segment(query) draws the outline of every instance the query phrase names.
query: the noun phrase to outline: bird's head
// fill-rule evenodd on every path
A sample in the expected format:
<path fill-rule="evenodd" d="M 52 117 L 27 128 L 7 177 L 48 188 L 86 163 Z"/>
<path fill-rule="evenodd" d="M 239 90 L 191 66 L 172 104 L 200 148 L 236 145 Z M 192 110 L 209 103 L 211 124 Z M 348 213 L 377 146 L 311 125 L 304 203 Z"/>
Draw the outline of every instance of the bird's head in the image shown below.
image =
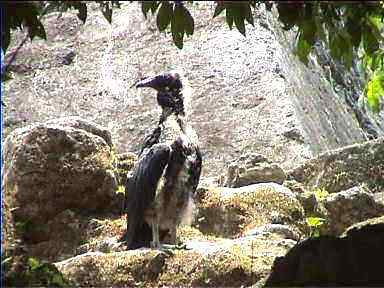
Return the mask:
<path fill-rule="evenodd" d="M 177 71 L 170 71 L 151 77 L 146 77 L 142 79 L 135 83 L 135 87 L 138 88 L 149 87 L 154 89 L 161 93 L 168 92 L 175 92 L 180 91 L 183 87 L 181 79 L 181 73 Z"/>
<path fill-rule="evenodd" d="M 180 71 L 172 70 L 174 71 L 165 72 L 155 76 L 151 77 L 147 77 L 138 81 L 133 85 L 137 88 L 141 88 L 148 87 L 155 89 L 157 92 L 157 101 L 163 110 L 163 118 L 167 117 L 171 114 L 181 115 L 185 116 L 185 96 L 187 89 L 185 89 L 185 80 Z"/>

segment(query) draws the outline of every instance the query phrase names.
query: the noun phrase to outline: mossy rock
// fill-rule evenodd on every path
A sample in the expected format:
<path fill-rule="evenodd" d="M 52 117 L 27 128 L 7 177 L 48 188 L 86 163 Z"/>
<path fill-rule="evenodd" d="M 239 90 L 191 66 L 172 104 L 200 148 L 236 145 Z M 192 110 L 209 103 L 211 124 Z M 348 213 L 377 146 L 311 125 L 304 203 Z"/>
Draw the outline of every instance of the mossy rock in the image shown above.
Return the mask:
<path fill-rule="evenodd" d="M 297 229 L 302 230 L 304 217 L 303 208 L 292 192 L 288 189 L 275 183 L 260 183 L 238 188 L 226 188 L 216 187 L 208 188 L 203 192 L 199 193 L 200 200 L 197 206 L 198 211 L 196 217 L 196 221 L 195 225 L 205 234 L 211 234 L 222 237 L 237 237 L 243 235 L 250 229 L 271 223 L 276 224 L 287 224 Z"/>
<path fill-rule="evenodd" d="M 227 286 L 250 286 L 265 278 L 268 274 L 275 258 L 284 255 L 294 244 L 285 245 L 276 237 L 253 237 L 240 238 L 235 240 L 215 238 L 211 237 L 210 240 L 195 239 L 186 241 L 188 250 L 175 250 L 170 254 L 159 250 L 149 249 L 142 249 L 110 253 L 90 252 L 55 264 L 65 277 L 77 286 L 130 287 L 196 286 L 222 287 Z"/>
<path fill-rule="evenodd" d="M 36 258 L 24 255 L 22 255 L 2 259 L 2 283 L 7 287 L 43 287 L 41 286 L 50 287 L 71 287 L 73 284 L 64 277 L 62 273 L 58 270 L 56 266 L 51 263 L 40 260 Z"/>
<path fill-rule="evenodd" d="M 288 178 L 293 179 L 301 183 L 309 190 L 319 187 L 324 189 L 331 193 L 337 192 L 348 189 L 355 186 L 365 185 L 373 192 L 380 192 L 384 186 L 384 137 L 374 140 L 348 146 L 327 152 L 306 162 L 298 167 L 288 172 Z"/>

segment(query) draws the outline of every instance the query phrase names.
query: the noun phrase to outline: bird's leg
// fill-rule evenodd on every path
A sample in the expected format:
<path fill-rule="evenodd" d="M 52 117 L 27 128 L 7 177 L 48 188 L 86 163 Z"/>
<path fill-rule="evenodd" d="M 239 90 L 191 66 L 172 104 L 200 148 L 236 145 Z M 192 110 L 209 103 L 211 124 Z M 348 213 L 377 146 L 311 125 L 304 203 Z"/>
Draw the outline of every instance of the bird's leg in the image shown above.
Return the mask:
<path fill-rule="evenodd" d="M 172 254 L 172 250 L 188 250 L 185 243 L 179 242 L 181 243 L 176 243 L 176 227 L 175 227 L 171 229 L 170 230 L 167 239 L 167 244 L 161 244 L 161 249 L 166 252 L 168 252 L 171 254 Z"/>
<path fill-rule="evenodd" d="M 174 228 L 170 229 L 170 236 L 169 243 L 173 245 L 177 244 L 176 243 L 176 227 L 172 227 Z"/>
<path fill-rule="evenodd" d="M 151 247 L 156 249 L 160 248 L 159 233 L 159 224 L 157 219 L 155 219 L 152 224 L 152 230 L 153 240 L 151 244 Z"/>

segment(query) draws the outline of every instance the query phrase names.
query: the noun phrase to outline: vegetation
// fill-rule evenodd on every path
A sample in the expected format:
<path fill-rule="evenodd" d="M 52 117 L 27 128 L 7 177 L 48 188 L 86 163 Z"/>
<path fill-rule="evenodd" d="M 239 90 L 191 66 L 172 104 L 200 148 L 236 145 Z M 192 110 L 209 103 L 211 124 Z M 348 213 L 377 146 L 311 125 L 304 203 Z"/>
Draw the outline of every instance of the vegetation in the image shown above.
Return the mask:
<path fill-rule="evenodd" d="M 320 231 L 321 233 L 320 227 L 327 221 L 323 218 L 319 217 L 307 217 L 306 219 L 306 223 L 309 228 L 309 237 L 312 238 L 316 238 L 320 236 Z"/>
<path fill-rule="evenodd" d="M 384 93 L 383 36 L 384 1 L 358 1 L 353 4 L 342 1 L 269 1 L 256 0 L 252 1 L 217 1 L 213 17 L 221 15 L 225 12 L 226 23 L 231 30 L 234 25 L 241 34 L 246 35 L 246 22 L 254 26 L 253 9 L 260 5 L 264 5 L 269 12 L 275 6 L 284 29 L 297 31 L 297 39 L 295 52 L 303 63 L 308 63 L 308 56 L 313 46 L 319 41 L 325 44 L 334 59 L 345 65 L 347 69 L 351 67 L 354 60 L 361 60 L 362 68 L 366 81 L 365 93 L 370 106 L 375 111 L 379 111 L 381 98 Z M 69 9 L 77 9 L 79 19 L 85 22 L 87 18 L 87 7 L 90 1 L 2 1 L 1 6 L 7 13 L 2 30 L 1 46 L 4 52 L 8 48 L 11 36 L 11 30 L 26 27 L 31 40 L 36 37 L 46 38 L 45 28 L 41 21 L 41 17 L 52 11 L 65 11 Z M 145 16 L 150 12 L 156 16 L 158 30 L 169 33 L 167 29 L 170 25 L 170 32 L 176 46 L 182 50 L 184 35 L 191 36 L 194 32 L 194 19 L 186 6 L 195 1 L 182 1 L 141 1 L 142 11 Z M 113 8 L 120 7 L 119 1 L 91 1 L 98 3 L 105 18 L 111 23 Z M 6 75 L 2 69 L 2 76 Z"/>
<path fill-rule="evenodd" d="M 2 274 L 2 281 L 12 287 L 36 287 L 40 286 L 51 287 L 71 287 L 70 283 L 53 264 L 46 262 L 42 262 L 34 257 L 20 256 L 12 257 L 2 260 L 3 273 Z"/>

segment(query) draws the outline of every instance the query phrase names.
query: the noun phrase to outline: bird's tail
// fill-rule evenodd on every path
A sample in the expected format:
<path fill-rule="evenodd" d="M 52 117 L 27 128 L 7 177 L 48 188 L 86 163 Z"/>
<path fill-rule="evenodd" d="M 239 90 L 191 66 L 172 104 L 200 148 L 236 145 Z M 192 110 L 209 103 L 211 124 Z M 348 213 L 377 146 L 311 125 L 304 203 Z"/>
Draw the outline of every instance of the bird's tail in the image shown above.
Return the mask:
<path fill-rule="evenodd" d="M 143 247 L 150 247 L 150 244 L 152 240 L 152 230 L 150 226 L 145 222 L 140 223 L 140 225 L 134 225 L 137 227 L 129 227 L 129 219 L 128 221 L 128 227 L 127 231 L 125 235 L 123 235 L 123 239 L 126 241 L 128 250 L 137 249 Z"/>

